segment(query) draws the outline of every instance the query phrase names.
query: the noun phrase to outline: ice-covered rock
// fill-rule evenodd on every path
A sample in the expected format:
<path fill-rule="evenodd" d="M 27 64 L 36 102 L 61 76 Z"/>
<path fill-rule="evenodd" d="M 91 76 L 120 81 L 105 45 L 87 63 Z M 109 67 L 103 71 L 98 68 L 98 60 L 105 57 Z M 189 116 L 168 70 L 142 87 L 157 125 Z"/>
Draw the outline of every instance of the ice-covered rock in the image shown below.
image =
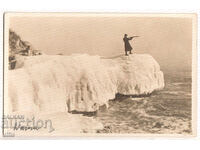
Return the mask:
<path fill-rule="evenodd" d="M 135 95 L 148 94 L 156 90 L 164 87 L 164 79 L 163 74 L 160 70 L 159 64 L 154 60 L 152 56 L 145 54 L 135 54 L 128 56 L 121 56 L 113 58 L 102 58 L 99 56 L 90 56 L 86 54 L 78 54 L 74 55 L 68 56 L 49 55 L 33 56 L 25 58 L 21 68 L 13 70 L 9 70 L 9 84 L 8 86 L 9 100 L 12 107 L 11 111 L 42 112 L 46 113 L 75 111 L 84 111 L 88 112 L 95 111 L 102 105 L 107 104 L 109 99 L 114 99 L 116 93 L 128 95 Z"/>

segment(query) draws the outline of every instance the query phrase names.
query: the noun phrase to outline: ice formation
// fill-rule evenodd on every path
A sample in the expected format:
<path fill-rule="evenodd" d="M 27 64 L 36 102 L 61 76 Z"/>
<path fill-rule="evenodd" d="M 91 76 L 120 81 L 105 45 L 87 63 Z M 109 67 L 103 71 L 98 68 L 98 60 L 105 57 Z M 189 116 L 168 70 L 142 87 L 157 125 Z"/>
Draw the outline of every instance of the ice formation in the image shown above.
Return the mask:
<path fill-rule="evenodd" d="M 108 100 L 115 98 L 116 93 L 127 95 L 139 95 L 148 94 L 156 90 L 164 87 L 164 79 L 163 74 L 160 70 L 159 64 L 154 60 L 152 56 L 145 54 L 135 54 L 127 56 L 121 56 L 110 58 L 103 58 L 99 56 L 90 56 L 86 54 L 76 54 L 69 56 L 47 55 L 33 56 L 22 58 L 17 65 L 19 69 L 9 70 L 8 87 L 9 100 L 11 105 L 11 112 L 23 111 L 28 112 L 35 112 L 52 113 L 59 112 L 80 111 L 89 112 L 98 110 L 100 106 L 108 103 Z"/>

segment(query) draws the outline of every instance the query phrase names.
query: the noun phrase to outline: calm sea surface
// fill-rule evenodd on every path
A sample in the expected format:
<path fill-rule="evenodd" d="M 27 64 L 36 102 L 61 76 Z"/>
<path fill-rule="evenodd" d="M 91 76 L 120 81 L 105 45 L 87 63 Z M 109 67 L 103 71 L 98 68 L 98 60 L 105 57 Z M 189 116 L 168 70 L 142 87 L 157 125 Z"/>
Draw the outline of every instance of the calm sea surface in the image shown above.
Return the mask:
<path fill-rule="evenodd" d="M 97 114 L 95 118 L 104 124 L 104 129 L 97 132 L 104 133 L 154 133 L 158 134 L 160 133 L 183 134 L 191 134 L 191 72 L 184 71 L 176 73 L 164 72 L 165 78 L 165 88 L 162 90 L 154 92 L 151 96 L 147 97 L 135 98 L 124 96 L 119 97 L 114 100 L 109 102 L 109 108 L 107 109 L 100 110 Z"/>

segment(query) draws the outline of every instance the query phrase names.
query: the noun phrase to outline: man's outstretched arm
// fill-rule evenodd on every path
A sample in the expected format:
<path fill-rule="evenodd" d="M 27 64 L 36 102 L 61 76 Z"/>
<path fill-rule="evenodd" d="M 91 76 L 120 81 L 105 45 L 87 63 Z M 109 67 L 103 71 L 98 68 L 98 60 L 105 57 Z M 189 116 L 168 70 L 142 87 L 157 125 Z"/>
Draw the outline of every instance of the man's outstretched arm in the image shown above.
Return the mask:
<path fill-rule="evenodd" d="M 127 39 L 131 40 L 136 37 L 141 37 L 139 36 L 133 36 Z"/>

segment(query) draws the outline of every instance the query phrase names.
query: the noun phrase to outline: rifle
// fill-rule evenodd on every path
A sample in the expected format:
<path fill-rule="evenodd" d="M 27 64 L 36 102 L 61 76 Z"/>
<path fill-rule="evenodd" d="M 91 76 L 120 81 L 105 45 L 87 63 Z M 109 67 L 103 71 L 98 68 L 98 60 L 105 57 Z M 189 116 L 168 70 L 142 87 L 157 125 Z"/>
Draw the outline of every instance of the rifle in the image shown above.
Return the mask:
<path fill-rule="evenodd" d="M 129 38 L 131 40 L 136 37 L 140 37 L 138 36 L 133 36 Z"/>

